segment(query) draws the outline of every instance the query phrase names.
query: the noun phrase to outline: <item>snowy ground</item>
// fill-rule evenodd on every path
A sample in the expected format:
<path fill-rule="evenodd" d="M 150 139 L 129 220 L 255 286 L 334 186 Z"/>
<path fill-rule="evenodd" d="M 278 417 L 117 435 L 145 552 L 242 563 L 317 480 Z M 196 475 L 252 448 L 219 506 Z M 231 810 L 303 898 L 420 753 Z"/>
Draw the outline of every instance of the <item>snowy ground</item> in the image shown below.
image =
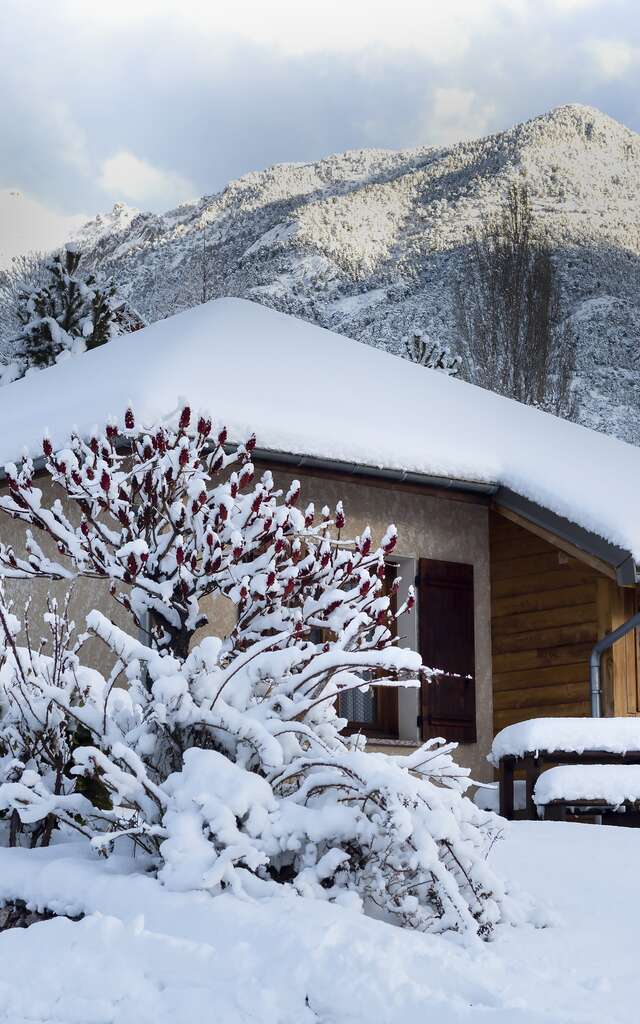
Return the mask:
<path fill-rule="evenodd" d="M 61 918 L 0 935 L 0 1019 L 19 1024 L 45 1021 L 60 1024 L 184 1024 L 210 1020 L 220 1024 L 402 1024 L 432 1020 L 442 1024 L 539 1024 L 579 1022 L 633 1023 L 638 1020 L 637 983 L 640 830 L 557 823 L 515 823 L 492 853 L 496 866 L 552 909 L 550 927 L 504 929 L 493 942 L 469 948 L 452 941 L 402 931 L 343 910 L 298 899 L 251 904 L 229 897 L 169 893 L 148 877 L 114 872 L 121 865 L 71 857 L 73 846 L 47 851 L 0 850 L 0 899 L 10 893 L 72 913 L 89 913 L 79 924 Z"/>

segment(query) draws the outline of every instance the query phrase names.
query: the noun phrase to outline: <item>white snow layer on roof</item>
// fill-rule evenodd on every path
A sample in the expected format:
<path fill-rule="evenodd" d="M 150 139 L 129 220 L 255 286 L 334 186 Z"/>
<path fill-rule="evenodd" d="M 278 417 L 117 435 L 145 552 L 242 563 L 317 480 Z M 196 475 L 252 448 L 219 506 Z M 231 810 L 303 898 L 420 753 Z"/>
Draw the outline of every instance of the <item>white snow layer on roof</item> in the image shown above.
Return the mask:
<path fill-rule="evenodd" d="M 13 383 L 0 391 L 0 465 L 17 459 L 24 445 L 39 454 L 43 428 L 48 427 L 55 445 L 64 444 L 73 425 L 85 432 L 111 414 L 121 418 L 130 400 L 140 419 L 150 422 L 176 409 L 183 397 L 196 409 L 205 408 L 228 426 L 232 438 L 241 440 L 255 430 L 261 448 L 506 486 L 640 557 L 640 449 L 552 416 L 252 302 L 229 298 L 212 301 L 117 339 L 103 347 Z"/>
<path fill-rule="evenodd" d="M 502 730 L 495 736 L 488 759 L 495 765 L 504 756 L 521 756 L 527 753 L 541 751 L 582 753 L 586 751 L 598 751 L 618 754 L 640 751 L 640 718 L 619 717 L 615 718 L 540 718 L 510 725 Z"/>

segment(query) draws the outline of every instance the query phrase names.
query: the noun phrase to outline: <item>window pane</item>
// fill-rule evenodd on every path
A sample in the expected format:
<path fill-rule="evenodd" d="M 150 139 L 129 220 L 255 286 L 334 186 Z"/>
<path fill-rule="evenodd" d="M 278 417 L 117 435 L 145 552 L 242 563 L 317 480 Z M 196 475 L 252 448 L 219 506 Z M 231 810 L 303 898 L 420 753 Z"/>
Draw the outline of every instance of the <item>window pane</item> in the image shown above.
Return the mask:
<path fill-rule="evenodd" d="M 354 689 L 342 694 L 339 698 L 339 715 L 352 723 L 374 724 L 377 719 L 375 690 L 371 689 L 364 693 L 358 689 Z"/>
<path fill-rule="evenodd" d="M 397 737 L 398 728 L 397 693 L 395 689 L 373 685 L 368 691 L 362 692 L 356 688 L 339 696 L 338 707 L 340 717 L 348 720 L 347 732 L 357 732 L 363 727 L 369 736 Z M 389 561 L 386 566 L 385 580 L 383 593 L 392 596 L 392 611 L 396 611 L 396 599 L 392 592 L 393 582 L 398 572 L 398 565 Z M 377 672 L 362 673 L 363 680 L 369 678 L 375 685 Z M 396 633 L 396 625 L 394 620 L 391 627 L 394 634 Z"/>

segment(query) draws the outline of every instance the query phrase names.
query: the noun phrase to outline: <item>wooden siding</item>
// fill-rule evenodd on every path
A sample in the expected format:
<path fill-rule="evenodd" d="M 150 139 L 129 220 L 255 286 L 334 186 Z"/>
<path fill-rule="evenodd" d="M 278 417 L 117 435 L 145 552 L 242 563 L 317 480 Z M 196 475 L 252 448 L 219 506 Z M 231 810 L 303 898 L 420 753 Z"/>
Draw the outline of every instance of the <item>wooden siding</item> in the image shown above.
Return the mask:
<path fill-rule="evenodd" d="M 623 716 L 640 714 L 640 637 L 637 630 L 626 635 L 604 656 L 602 669 L 605 700 L 605 714 Z M 633 589 L 622 589 L 607 581 L 599 581 L 599 623 L 603 633 L 615 629 L 634 614 L 639 608 L 639 598 L 638 591 Z"/>
<path fill-rule="evenodd" d="M 512 723 L 540 716 L 587 716 L 590 712 L 588 661 L 592 646 L 604 628 L 608 593 L 610 600 L 618 588 L 594 569 L 492 510 L 490 517 L 494 726 L 496 732 Z"/>

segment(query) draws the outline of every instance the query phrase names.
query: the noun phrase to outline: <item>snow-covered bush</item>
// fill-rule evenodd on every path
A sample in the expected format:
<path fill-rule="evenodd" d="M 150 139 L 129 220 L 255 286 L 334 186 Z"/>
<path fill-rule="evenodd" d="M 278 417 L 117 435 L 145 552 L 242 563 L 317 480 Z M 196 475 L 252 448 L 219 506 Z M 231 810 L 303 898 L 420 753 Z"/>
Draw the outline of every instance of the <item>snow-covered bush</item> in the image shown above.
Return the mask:
<path fill-rule="evenodd" d="M 444 346 L 433 341 L 424 331 L 414 331 L 411 335 L 403 336 L 403 341 L 406 357 L 411 361 L 430 369 L 434 369 L 444 373 L 449 376 L 458 376 L 462 360 L 460 356 L 453 356 L 448 346 Z"/>
<path fill-rule="evenodd" d="M 6 595 L 0 601 L 0 805 L 11 843 L 47 844 L 54 828 L 79 832 L 104 854 L 126 842 L 145 851 L 164 883 L 174 888 L 229 889 L 255 897 L 292 889 L 306 896 L 352 903 L 421 929 L 470 931 L 485 935 L 508 913 L 509 901 L 484 860 L 499 820 L 478 810 L 464 795 L 469 774 L 454 764 L 451 744 L 433 739 L 408 758 L 366 753 L 363 737 L 347 737 L 336 706 L 340 694 L 375 682 L 376 686 L 416 685 L 427 672 L 416 653 L 396 646 L 391 617 L 411 611 L 413 595 L 396 614 L 382 586 L 385 562 L 397 539 L 391 526 L 376 549 L 368 529 L 353 541 L 344 540 L 345 512 L 296 508 L 301 486 L 295 480 L 284 495 L 266 471 L 256 483 L 250 457 L 255 439 L 228 452 L 226 431 L 184 407 L 176 427 L 138 428 L 132 411 L 87 441 L 74 435 L 68 449 L 55 454 L 47 437 L 42 444 L 48 472 L 67 499 L 46 505 L 30 460 L 6 468 L 10 489 L 0 508 L 28 526 L 25 554 L 0 543 L 0 573 L 9 579 L 100 577 L 132 616 L 133 634 L 125 631 L 96 609 L 88 615 L 84 633 L 76 633 L 67 608 L 51 603 L 46 618 L 51 642 L 36 645 L 26 612 L 19 622 Z M 226 636 L 209 635 L 194 644 L 194 632 L 206 623 L 202 601 L 211 596 L 225 598 L 235 606 L 236 623 Z M 107 677 L 82 662 L 86 639 L 98 638 L 110 652 L 112 668 Z M 36 532 L 54 542 L 55 558 L 37 543 Z"/>

